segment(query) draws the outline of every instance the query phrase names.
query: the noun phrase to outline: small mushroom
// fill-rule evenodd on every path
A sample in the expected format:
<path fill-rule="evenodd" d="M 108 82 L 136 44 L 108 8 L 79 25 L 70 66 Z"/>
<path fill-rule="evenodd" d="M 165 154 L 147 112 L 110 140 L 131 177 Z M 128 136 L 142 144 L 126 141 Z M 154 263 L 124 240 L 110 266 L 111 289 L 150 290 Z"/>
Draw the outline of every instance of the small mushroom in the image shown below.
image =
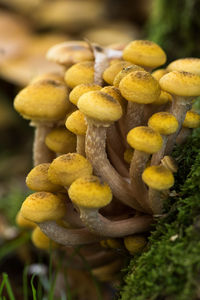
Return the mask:
<path fill-rule="evenodd" d="M 149 120 L 148 121 L 148 126 L 150 127 L 159 133 L 160 133 L 163 139 L 163 144 L 161 149 L 156 153 L 152 156 L 151 164 L 154 165 L 158 165 L 163 157 L 165 152 L 165 148 L 168 140 L 168 136 L 176 132 L 178 128 L 178 122 L 174 115 L 170 113 L 166 112 L 159 112 L 154 114 L 153 114 Z"/>
<path fill-rule="evenodd" d="M 153 69 L 162 65 L 165 64 L 166 60 L 166 55 L 162 48 L 155 43 L 151 41 L 145 40 L 136 40 L 131 42 L 124 48 L 123 52 L 123 56 L 124 60 L 126 60 L 143 67 L 149 72 Z"/>
<path fill-rule="evenodd" d="M 76 134 L 77 138 L 76 151 L 77 153 L 82 155 L 85 156 L 85 137 L 87 129 L 87 124 L 85 120 L 84 115 L 81 111 L 78 110 L 74 112 L 66 119 L 65 125 L 67 129 L 75 134 Z"/>
<path fill-rule="evenodd" d="M 45 142 L 45 143 L 47 147 L 58 155 L 65 154 L 65 153 L 74 152 L 76 149 L 76 136 L 71 132 L 64 127 L 58 127 L 53 129 L 46 135 Z"/>
<path fill-rule="evenodd" d="M 75 86 L 71 92 L 70 91 L 69 98 L 70 102 L 71 102 L 75 105 L 77 106 L 78 101 L 81 96 L 85 93 L 89 92 L 90 91 L 101 90 L 102 87 L 96 84 L 92 83 L 87 83 L 89 84 L 82 84 Z"/>
<path fill-rule="evenodd" d="M 36 127 L 35 133 L 34 148 L 33 152 L 34 154 L 34 164 L 36 165 L 47 162 L 51 162 L 53 155 L 52 151 L 49 150 L 45 144 L 45 140 L 46 136 L 54 125 L 60 120 L 64 119 L 67 112 L 70 107 L 70 103 L 68 100 L 68 91 L 66 85 L 58 81 L 52 80 L 42 80 L 28 86 L 20 91 L 18 95 L 15 97 L 14 104 L 14 108 L 26 119 L 32 119 L 31 125 Z"/>
<path fill-rule="evenodd" d="M 50 165 L 48 172 L 48 176 L 49 180 L 55 184 L 63 186 L 67 188 L 70 186 L 73 181 L 82 176 L 91 175 L 92 173 L 92 165 L 86 158 L 81 155 L 77 153 L 69 153 L 60 156 L 53 160 L 53 161 Z"/>
<path fill-rule="evenodd" d="M 173 186 L 174 182 L 174 177 L 171 171 L 167 168 L 162 165 L 157 165 L 159 166 L 153 166 L 147 167 L 144 171 L 142 175 L 142 179 L 149 187 L 149 202 L 154 213 L 155 214 L 160 214 L 162 213 L 163 203 L 164 200 L 168 194 L 167 192 L 169 188 Z"/>
<path fill-rule="evenodd" d="M 186 72 L 173 71 L 168 73 L 161 78 L 159 82 L 162 89 L 172 94 L 173 96 L 172 109 L 171 111 L 178 121 L 179 125 L 177 131 L 172 135 L 170 137 L 167 143 L 165 153 L 166 155 L 170 154 L 174 145 L 176 138 L 179 133 L 186 114 L 188 110 L 190 110 L 192 103 L 192 99 L 200 95 L 200 76 L 195 74 Z"/>
<path fill-rule="evenodd" d="M 151 75 L 151 74 L 145 71 L 135 71 L 127 75 L 120 81 L 119 88 L 122 95 L 128 101 L 127 116 L 127 132 L 133 128 L 142 124 L 145 105 L 151 103 L 155 101 L 159 98 L 160 94 L 160 88 L 158 82 Z"/>
<path fill-rule="evenodd" d="M 147 244 L 147 240 L 145 236 L 141 235 L 137 234 L 139 235 L 131 235 L 124 238 L 124 244 L 126 248 L 132 256 L 133 255 L 143 252 L 142 251 L 146 245 Z"/>
<path fill-rule="evenodd" d="M 72 201 L 79 209 L 80 213 L 80 217 L 84 224 L 93 232 L 102 236 L 113 237 L 121 237 L 125 235 L 142 232 L 148 230 L 152 220 L 151 216 L 137 216 L 133 217 L 123 220 L 116 221 L 112 221 L 102 216 L 98 211 L 101 208 L 107 205 L 111 202 L 112 198 L 112 193 L 110 187 L 106 183 L 101 181 L 98 177 L 94 176 L 88 176 L 84 177 L 81 177 L 74 181 L 68 190 L 69 196 Z"/>
<path fill-rule="evenodd" d="M 158 152 L 161 148 L 163 144 L 162 138 L 160 134 L 154 130 L 146 126 L 140 126 L 136 127 L 130 131 L 127 136 L 127 140 L 130 146 L 135 149 L 131 163 L 130 168 L 130 173 L 131 183 L 134 195 L 138 201 L 145 211 L 149 212 L 150 210 L 147 194 L 147 190 L 142 180 L 142 174 L 146 166 L 151 154 Z"/>

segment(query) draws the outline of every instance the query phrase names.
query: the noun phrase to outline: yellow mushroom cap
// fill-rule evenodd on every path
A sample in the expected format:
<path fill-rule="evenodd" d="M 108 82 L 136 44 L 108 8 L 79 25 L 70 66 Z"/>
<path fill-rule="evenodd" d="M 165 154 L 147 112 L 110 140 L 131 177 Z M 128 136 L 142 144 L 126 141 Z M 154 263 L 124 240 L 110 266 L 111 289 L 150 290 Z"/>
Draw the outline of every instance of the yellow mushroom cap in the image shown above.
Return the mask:
<path fill-rule="evenodd" d="M 171 171 L 163 166 L 161 165 L 157 166 L 151 166 L 145 169 L 142 175 L 142 178 L 145 183 L 151 188 L 157 190 L 166 190 L 173 186 L 174 184 L 174 177 Z"/>
<path fill-rule="evenodd" d="M 129 131 L 129 132 L 127 136 L 127 140 L 129 144 L 131 147 L 136 149 L 136 150 L 151 154 L 158 152 L 161 148 L 163 144 L 163 141 L 161 135 L 157 132 L 153 130 L 153 129 L 146 126 L 138 126 L 140 127 L 136 127 Z"/>
<path fill-rule="evenodd" d="M 132 64 L 131 65 L 122 69 L 115 77 L 113 83 L 114 86 L 118 88 L 121 80 L 127 75 L 132 72 L 139 71 L 145 71 L 142 67 Z"/>
<path fill-rule="evenodd" d="M 79 99 L 78 104 L 78 108 L 88 117 L 103 123 L 111 123 L 121 118 L 122 114 L 122 110 L 121 106 L 117 100 L 108 94 L 100 91 L 92 91 L 82 95 Z"/>
<path fill-rule="evenodd" d="M 90 162 L 84 157 L 81 155 L 77 153 L 70 153 L 59 156 L 55 159 L 54 159 L 49 168 L 48 172 L 48 176 L 49 180 L 56 184 L 59 184 L 63 186 L 70 186 L 73 181 L 82 176 L 91 175 L 92 173 L 92 166 Z"/>
<path fill-rule="evenodd" d="M 21 213 L 23 217 L 34 222 L 38 223 L 50 220 L 55 220 L 60 219 L 64 217 L 66 212 L 66 203 L 59 197 L 51 193 L 47 192 L 37 192 L 28 196 L 23 203 L 21 209 Z"/>
<path fill-rule="evenodd" d="M 32 233 L 31 239 L 34 245 L 35 246 L 40 249 L 47 250 L 51 247 L 55 247 L 57 244 L 49 239 L 40 229 L 38 226 L 37 226 Z"/>
<path fill-rule="evenodd" d="M 165 69 L 158 69 L 156 70 L 153 72 L 152 71 L 152 75 L 158 82 L 161 78 L 162 77 L 169 72 Z"/>
<path fill-rule="evenodd" d="M 122 95 L 126 100 L 138 103 L 146 104 L 151 103 L 155 101 L 159 98 L 160 94 L 160 89 L 158 81 L 151 76 L 151 74 L 145 71 L 134 71 L 136 72 L 132 72 L 127 75 L 120 81 L 119 88 Z"/>
<path fill-rule="evenodd" d="M 67 119 L 65 123 L 67 129 L 74 133 L 74 134 L 79 135 L 85 135 L 86 133 L 87 128 L 87 124 L 85 120 L 84 114 L 80 111 L 78 110 L 74 112 L 73 112 Z"/>
<path fill-rule="evenodd" d="M 127 102 L 122 96 L 119 89 L 117 87 L 113 86 L 106 86 L 101 89 L 101 92 L 104 92 L 108 94 L 118 101 L 120 104 L 123 110 L 124 112 L 126 107 Z"/>
<path fill-rule="evenodd" d="M 112 198 L 112 192 L 110 188 L 107 183 L 101 181 L 98 177 L 92 175 L 90 176 L 81 177 L 74 181 L 69 188 L 68 192 L 69 196 L 73 203 L 77 205 L 78 206 L 88 208 L 95 208 L 97 209 L 103 207 L 107 205 L 111 202 Z"/>
<path fill-rule="evenodd" d="M 114 82 L 115 77 L 122 69 L 131 65 L 131 62 L 120 61 L 114 64 L 111 64 L 108 68 L 107 67 L 103 73 L 103 78 L 108 84 L 113 85 L 113 80 Z"/>
<path fill-rule="evenodd" d="M 186 114 L 185 119 L 182 125 L 183 127 L 192 128 L 196 128 L 200 127 L 200 115 L 196 112 L 192 111 L 188 111 Z"/>
<path fill-rule="evenodd" d="M 78 101 L 80 97 L 81 96 L 85 93 L 89 92 L 90 91 L 101 90 L 102 87 L 98 85 L 91 83 L 87 83 L 89 84 L 82 84 L 75 86 L 71 92 L 70 92 L 69 96 L 69 100 L 75 105 L 77 105 Z"/>
<path fill-rule="evenodd" d="M 124 244 L 127 250 L 133 255 L 141 252 L 146 245 L 147 243 L 147 241 L 145 237 L 141 235 L 131 235 L 133 236 L 128 236 L 124 238 Z"/>
<path fill-rule="evenodd" d="M 165 104 L 169 102 L 172 102 L 172 96 L 168 93 L 165 91 L 161 90 L 160 96 L 157 100 L 153 102 L 153 105 L 161 105 Z"/>
<path fill-rule="evenodd" d="M 151 41 L 145 40 L 136 40 L 131 42 L 127 45 L 123 51 L 123 56 L 124 60 L 131 61 L 132 63 L 140 65 L 145 67 L 154 68 L 164 64 L 166 61 L 166 55 L 162 48 L 155 43 Z"/>
<path fill-rule="evenodd" d="M 185 97 L 192 97 L 199 96 L 200 94 L 200 76 L 192 73 L 179 71 L 172 71 L 163 76 L 160 80 L 159 83 L 162 89 L 172 94 Z"/>
<path fill-rule="evenodd" d="M 70 102 L 68 100 L 68 90 L 65 84 L 58 81 L 52 80 L 43 80 L 32 84 L 21 90 L 15 98 L 14 103 L 15 108 L 24 118 L 41 121 L 56 121 L 64 118 L 70 106 Z"/>
<path fill-rule="evenodd" d="M 29 173 L 26 178 L 26 184 L 28 188 L 32 190 L 37 191 L 55 192 L 61 189 L 61 186 L 54 184 L 48 179 L 48 171 L 50 164 L 51 163 L 42 163 L 44 164 L 40 164 L 33 168 Z"/>
<path fill-rule="evenodd" d="M 71 132 L 64 127 L 59 127 L 52 130 L 52 131 L 48 133 L 45 139 L 45 144 L 46 144 L 48 148 L 57 153 L 65 153 L 72 152 L 76 150 L 76 136 Z"/>
<path fill-rule="evenodd" d="M 178 122 L 174 115 L 168 112 L 159 112 L 154 114 L 149 118 L 148 122 L 148 126 L 150 127 L 161 134 L 162 135 L 168 135 L 172 134 L 176 132 L 178 128 Z"/>
<path fill-rule="evenodd" d="M 167 69 L 169 72 L 172 71 L 181 71 L 193 73 L 199 75 L 200 75 L 200 58 L 180 58 L 182 59 L 178 59 L 172 62 L 168 65 Z"/>
<path fill-rule="evenodd" d="M 76 86 L 80 84 L 88 84 L 93 83 L 94 79 L 94 63 L 90 61 L 86 61 L 82 62 L 75 64 L 67 70 L 65 74 L 64 79 L 66 83 L 70 88 L 74 88 Z"/>
<path fill-rule="evenodd" d="M 19 227 L 26 228 L 35 228 L 37 225 L 33 222 L 29 220 L 24 218 L 21 213 L 21 211 L 19 211 L 16 216 L 16 223 Z"/>
<path fill-rule="evenodd" d="M 67 67 L 71 66 L 73 64 L 80 63 L 78 62 L 85 61 L 89 61 L 94 59 L 93 53 L 92 52 L 89 47 L 88 43 L 83 41 L 68 41 L 58 44 L 57 44 L 49 49 L 46 56 L 48 60 L 61 64 Z"/>
<path fill-rule="evenodd" d="M 106 241 L 109 248 L 114 249 L 118 249 L 122 248 L 122 241 L 119 239 L 109 238 L 111 239 L 107 239 Z"/>

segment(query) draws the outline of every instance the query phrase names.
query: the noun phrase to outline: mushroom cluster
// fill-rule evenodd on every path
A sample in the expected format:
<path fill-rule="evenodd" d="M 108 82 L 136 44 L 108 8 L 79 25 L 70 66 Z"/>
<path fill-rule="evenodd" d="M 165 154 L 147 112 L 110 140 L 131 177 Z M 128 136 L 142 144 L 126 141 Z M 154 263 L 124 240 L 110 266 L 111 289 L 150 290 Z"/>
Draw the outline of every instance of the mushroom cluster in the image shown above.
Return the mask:
<path fill-rule="evenodd" d="M 169 190 L 174 184 L 173 173 L 177 171 L 176 163 L 171 156 L 174 145 L 183 143 L 192 129 L 200 126 L 200 117 L 192 108 L 193 101 L 200 93 L 200 59 L 190 58 L 176 60 L 164 69 L 156 69 L 166 63 L 166 54 L 156 43 L 144 40 L 135 40 L 126 45 L 117 45 L 105 48 L 89 42 L 74 41 L 62 43 L 51 48 L 47 54 L 48 59 L 62 65 L 65 70 L 64 78 L 57 74 L 45 74 L 31 81 L 29 85 L 19 92 L 14 101 L 14 108 L 35 127 L 35 137 L 33 150 L 34 166 L 26 178 L 27 187 L 35 192 L 26 198 L 17 217 L 17 223 L 21 226 L 34 227 L 33 241 L 36 246 L 44 249 L 49 246 L 49 241 L 53 240 L 55 246 L 62 245 L 70 248 L 81 244 L 84 255 L 93 269 L 94 273 L 102 279 L 109 278 L 121 267 L 120 251 L 128 251 L 133 255 L 144 249 L 151 226 L 163 212 L 163 203 L 169 194 Z"/>

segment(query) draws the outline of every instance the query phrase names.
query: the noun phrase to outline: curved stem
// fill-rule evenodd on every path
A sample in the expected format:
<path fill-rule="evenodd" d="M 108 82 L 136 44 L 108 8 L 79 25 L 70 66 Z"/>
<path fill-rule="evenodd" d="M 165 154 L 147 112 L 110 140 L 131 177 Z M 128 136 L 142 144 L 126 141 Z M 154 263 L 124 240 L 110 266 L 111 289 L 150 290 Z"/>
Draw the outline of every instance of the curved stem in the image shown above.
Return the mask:
<path fill-rule="evenodd" d="M 172 151 L 177 137 L 181 129 L 182 124 L 185 118 L 187 111 L 190 110 L 192 104 L 191 100 L 192 99 L 188 97 L 186 98 L 175 96 L 174 97 L 172 105 L 172 113 L 176 118 L 179 124 L 177 131 L 169 137 L 166 147 L 165 151 L 165 155 L 170 155 Z"/>
<path fill-rule="evenodd" d="M 152 155 L 151 164 L 152 165 L 159 165 L 161 161 L 161 160 L 165 155 L 165 151 L 168 139 L 170 138 L 167 136 L 162 135 L 163 140 L 163 144 L 161 149 L 156 153 Z"/>
<path fill-rule="evenodd" d="M 35 132 L 33 148 L 33 158 L 34 166 L 36 166 L 42 163 L 47 163 L 52 162 L 52 161 L 55 157 L 55 153 L 48 148 L 45 143 L 45 139 L 47 135 L 52 129 L 52 127 L 42 123 L 33 123 L 32 121 L 31 126 L 35 126 Z"/>
<path fill-rule="evenodd" d="M 151 213 L 151 210 L 149 206 L 148 199 L 148 192 L 146 187 L 142 179 L 142 174 L 145 169 L 150 156 L 149 154 L 136 150 L 135 149 L 133 156 L 130 167 L 130 171 L 129 172 L 131 180 L 131 183 L 134 195 L 144 210 Z"/>
<path fill-rule="evenodd" d="M 124 236 L 133 234 L 138 233 L 145 232 L 149 230 L 153 220 L 151 216 L 147 215 L 139 216 L 137 216 L 123 220 L 115 221 L 111 221 L 99 214 L 97 209 L 91 209 L 80 207 L 79 206 L 80 212 L 80 218 L 89 229 L 90 230 L 96 234 L 98 234 L 102 236 L 113 237 L 124 237 Z"/>
<path fill-rule="evenodd" d="M 47 222 L 38 223 L 38 225 L 44 234 L 48 236 L 49 238 L 58 243 L 67 246 L 76 246 L 80 245 L 91 244 L 101 240 L 102 238 L 91 233 L 85 228 L 79 229 L 67 229 L 58 225 L 55 221 L 45 221 Z"/>
<path fill-rule="evenodd" d="M 131 129 L 132 129 L 136 127 L 141 125 L 143 120 L 144 104 L 139 104 L 134 102 L 128 101 L 127 111 L 126 118 L 126 128 L 128 133 Z"/>
<path fill-rule="evenodd" d="M 114 168 L 113 168 L 108 159 L 105 151 L 106 129 L 105 127 L 98 127 L 88 122 L 86 137 L 86 155 L 90 162 L 92 163 L 95 173 L 100 176 L 103 180 L 107 182 L 111 189 L 113 193 L 120 201 L 129 206 L 136 209 L 142 211 L 141 207 L 133 196 L 133 193 L 130 184 L 122 178 Z"/>
<path fill-rule="evenodd" d="M 177 145 L 181 145 L 185 143 L 187 139 L 192 133 L 192 129 L 190 128 L 182 127 L 177 137 L 176 138 L 176 143 Z"/>
<path fill-rule="evenodd" d="M 150 188 L 149 191 L 149 202 L 152 210 L 154 214 L 158 214 L 158 215 L 162 214 L 163 204 L 165 199 L 166 199 L 168 195 L 169 194 L 165 192 L 167 191 L 158 191 Z"/>

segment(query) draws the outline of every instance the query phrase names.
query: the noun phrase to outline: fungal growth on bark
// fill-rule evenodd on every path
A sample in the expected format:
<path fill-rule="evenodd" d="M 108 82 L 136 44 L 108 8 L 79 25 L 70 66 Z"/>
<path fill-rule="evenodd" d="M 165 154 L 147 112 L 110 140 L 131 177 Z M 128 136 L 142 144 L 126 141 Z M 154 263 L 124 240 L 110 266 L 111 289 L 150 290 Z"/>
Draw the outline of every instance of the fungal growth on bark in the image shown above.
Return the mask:
<path fill-rule="evenodd" d="M 176 61 L 164 69 L 152 70 L 166 63 L 166 53 L 152 41 L 132 41 L 122 50 L 106 48 L 87 42 L 74 41 L 61 44 L 50 49 L 47 55 L 48 59 L 64 66 L 65 74 L 62 80 L 48 75 L 34 80 L 17 95 L 14 101 L 14 107 L 23 117 L 30 120 L 36 131 L 33 151 L 34 167 L 27 176 L 26 182 L 28 187 L 35 192 L 24 201 L 17 217 L 18 226 L 33 228 L 33 244 L 42 249 L 47 249 L 51 239 L 55 248 L 63 245 L 67 248 L 77 246 L 90 247 L 90 252 L 85 251 L 85 257 L 93 270 L 93 274 L 100 278 L 112 278 L 113 274 L 120 270 L 123 257 L 120 252 L 133 254 L 144 251 L 152 224 L 156 223 L 157 217 L 163 215 L 163 204 L 175 182 L 173 173 L 177 171 L 177 166 L 171 155 L 176 144 L 184 143 L 189 134 L 200 125 L 200 117 L 192 108 L 194 98 L 200 95 L 200 76 L 197 70 L 200 64 L 198 59 L 184 59 Z"/>

